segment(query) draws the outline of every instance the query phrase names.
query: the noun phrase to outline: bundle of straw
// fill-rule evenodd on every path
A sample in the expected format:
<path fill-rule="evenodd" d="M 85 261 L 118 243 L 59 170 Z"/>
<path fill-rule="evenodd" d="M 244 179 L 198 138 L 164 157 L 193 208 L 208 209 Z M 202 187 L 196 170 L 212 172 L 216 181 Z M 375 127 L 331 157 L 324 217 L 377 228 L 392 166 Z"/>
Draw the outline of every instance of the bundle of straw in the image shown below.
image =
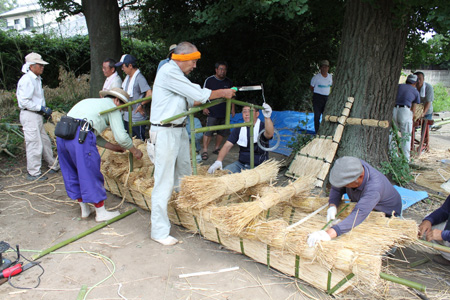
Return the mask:
<path fill-rule="evenodd" d="M 272 192 L 266 192 L 261 196 L 255 196 L 256 200 L 252 202 L 231 205 L 226 207 L 217 207 L 212 209 L 211 214 L 211 221 L 220 229 L 229 234 L 239 235 L 245 227 L 248 224 L 262 212 L 267 210 L 276 205 L 282 201 L 287 201 L 296 195 L 304 195 L 308 194 L 312 187 L 315 179 L 311 176 L 299 178 L 294 182 L 285 187 L 273 188 Z"/>
<path fill-rule="evenodd" d="M 422 104 L 417 104 L 415 105 L 414 114 L 414 122 L 415 122 L 422 117 L 422 116 L 424 109 L 424 105 Z"/>
<path fill-rule="evenodd" d="M 178 201 L 178 206 L 181 208 L 193 208 L 197 209 L 205 207 L 206 205 L 224 195 L 234 193 L 253 186 L 276 178 L 281 163 L 272 159 L 267 161 L 266 161 L 254 169 L 242 171 L 241 173 L 228 174 L 220 177 L 202 176 L 195 175 L 182 177 L 180 195 Z"/>

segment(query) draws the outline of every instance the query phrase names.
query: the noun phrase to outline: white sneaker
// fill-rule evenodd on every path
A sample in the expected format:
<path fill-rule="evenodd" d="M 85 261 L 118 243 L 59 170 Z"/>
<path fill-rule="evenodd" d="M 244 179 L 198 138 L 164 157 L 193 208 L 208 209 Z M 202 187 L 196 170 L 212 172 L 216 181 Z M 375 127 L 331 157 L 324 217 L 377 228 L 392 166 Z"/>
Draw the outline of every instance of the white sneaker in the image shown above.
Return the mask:
<path fill-rule="evenodd" d="M 161 244 L 166 246 L 170 246 L 174 245 L 178 243 L 178 240 L 175 238 L 169 235 L 169 236 L 163 239 L 157 239 L 151 238 L 155 241 Z"/>
<path fill-rule="evenodd" d="M 81 218 L 83 219 L 88 218 L 93 211 L 94 211 L 92 207 L 86 203 L 80 202 L 79 202 L 81 209 Z"/>
<path fill-rule="evenodd" d="M 101 206 L 103 207 L 95 208 L 96 212 L 96 219 L 95 217 L 96 222 L 100 222 L 107 221 L 111 219 L 120 215 L 120 212 L 118 211 L 111 211 L 113 212 L 106 211 L 105 206 Z"/>

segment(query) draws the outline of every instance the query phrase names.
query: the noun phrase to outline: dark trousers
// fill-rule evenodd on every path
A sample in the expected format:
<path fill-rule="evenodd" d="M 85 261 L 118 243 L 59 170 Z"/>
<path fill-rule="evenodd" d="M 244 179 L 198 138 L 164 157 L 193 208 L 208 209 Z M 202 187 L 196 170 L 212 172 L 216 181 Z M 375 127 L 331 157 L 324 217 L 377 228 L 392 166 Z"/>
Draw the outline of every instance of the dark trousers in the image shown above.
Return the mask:
<path fill-rule="evenodd" d="M 315 133 L 317 134 L 319 130 L 320 122 L 320 118 L 322 114 L 324 111 L 328 96 L 323 95 L 315 93 L 313 95 L 313 101 L 314 121 Z"/>
<path fill-rule="evenodd" d="M 132 129 L 132 137 L 136 137 L 142 140 L 143 142 L 145 139 L 145 125 L 140 125 L 142 126 L 133 126 Z M 129 124 L 128 121 L 123 120 L 125 129 L 128 133 L 129 127 L 128 129 Z"/>

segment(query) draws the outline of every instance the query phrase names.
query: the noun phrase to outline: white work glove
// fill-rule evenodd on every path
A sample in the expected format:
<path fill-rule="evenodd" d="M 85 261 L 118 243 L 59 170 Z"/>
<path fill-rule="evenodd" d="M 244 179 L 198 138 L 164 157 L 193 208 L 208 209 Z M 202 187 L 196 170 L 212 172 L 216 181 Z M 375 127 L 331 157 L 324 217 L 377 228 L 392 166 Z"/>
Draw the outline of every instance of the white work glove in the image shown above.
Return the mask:
<path fill-rule="evenodd" d="M 336 216 L 337 210 L 336 206 L 330 206 L 327 211 L 327 224 L 330 220 L 334 220 Z"/>
<path fill-rule="evenodd" d="M 265 103 L 262 105 L 264 109 L 262 111 L 264 117 L 266 118 L 270 118 L 272 113 L 272 108 L 266 103 Z"/>
<path fill-rule="evenodd" d="M 208 168 L 208 173 L 213 174 L 217 169 L 221 169 L 222 171 L 222 162 L 217 160 L 210 166 L 209 170 Z"/>
<path fill-rule="evenodd" d="M 316 243 L 320 242 L 321 241 L 330 241 L 331 239 L 331 238 L 326 231 L 322 230 L 311 233 L 311 234 L 308 235 L 307 243 L 309 246 L 310 247 L 314 247 Z"/>

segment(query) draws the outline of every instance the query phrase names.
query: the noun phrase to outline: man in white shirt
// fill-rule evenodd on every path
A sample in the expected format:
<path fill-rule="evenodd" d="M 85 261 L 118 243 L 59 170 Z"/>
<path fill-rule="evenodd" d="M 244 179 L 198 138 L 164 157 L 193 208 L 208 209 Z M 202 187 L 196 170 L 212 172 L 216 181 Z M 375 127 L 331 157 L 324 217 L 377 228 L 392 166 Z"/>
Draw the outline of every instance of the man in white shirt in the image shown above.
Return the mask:
<path fill-rule="evenodd" d="M 191 82 L 186 76 L 193 71 L 201 54 L 194 45 L 188 42 L 181 42 L 175 49 L 171 60 L 162 66 L 157 75 L 154 84 L 150 119 L 151 123 L 150 142 L 154 149 L 154 186 L 151 197 L 151 238 L 157 242 L 166 245 L 174 245 L 179 241 L 170 235 L 170 222 L 167 212 L 167 204 L 171 197 L 173 188 L 179 186 L 180 178 L 191 173 L 189 140 L 185 125 L 185 117 L 175 120 L 168 124 L 161 125 L 161 121 L 187 111 L 189 107 L 202 104 L 209 100 L 223 97 L 228 98 L 235 96 L 235 91 L 231 89 L 221 89 L 212 91 Z"/>
<path fill-rule="evenodd" d="M 323 113 L 330 91 L 332 84 L 332 75 L 328 73 L 329 69 L 329 64 L 328 60 L 324 60 L 320 62 L 320 72 L 313 77 L 310 84 L 310 89 L 313 93 L 313 99 L 314 121 L 314 125 L 316 134 L 318 133 L 320 124 L 320 118 Z"/>
<path fill-rule="evenodd" d="M 52 110 L 46 106 L 42 84 L 42 79 L 40 75 L 44 72 L 44 65 L 49 64 L 44 61 L 40 55 L 36 53 L 30 53 L 25 58 L 25 63 L 22 67 L 22 72 L 25 73 L 18 82 L 17 90 L 16 94 L 20 110 L 20 120 L 23 129 L 26 146 L 27 168 L 28 173 L 27 180 L 33 181 L 37 179 L 40 181 L 46 180 L 47 176 L 41 176 L 42 157 L 48 164 L 50 169 L 49 174 L 59 172 L 59 165 L 53 155 L 51 142 L 43 126 L 44 115 L 48 117 L 52 115 Z"/>
<path fill-rule="evenodd" d="M 122 80 L 118 74 L 115 67 L 116 61 L 113 59 L 109 58 L 103 61 L 102 69 L 103 73 L 106 78 L 102 90 L 104 91 L 108 91 L 112 89 L 113 88 L 121 88 L 122 84 Z"/>

